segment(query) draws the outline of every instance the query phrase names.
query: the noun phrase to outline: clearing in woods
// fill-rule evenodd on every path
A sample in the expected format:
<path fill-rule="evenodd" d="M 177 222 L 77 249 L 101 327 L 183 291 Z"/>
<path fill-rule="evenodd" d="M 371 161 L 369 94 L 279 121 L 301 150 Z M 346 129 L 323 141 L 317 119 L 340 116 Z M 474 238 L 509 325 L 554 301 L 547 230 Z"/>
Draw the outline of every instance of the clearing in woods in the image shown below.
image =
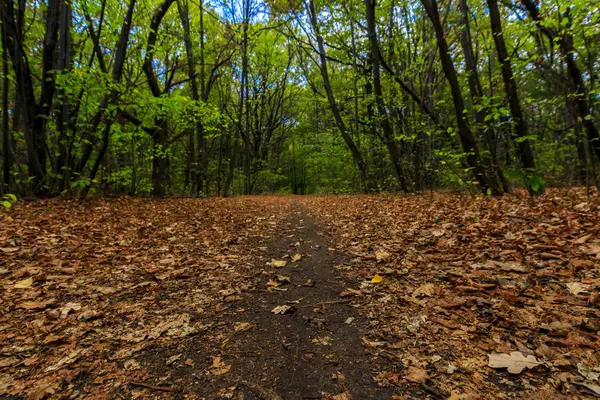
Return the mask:
<path fill-rule="evenodd" d="M 20 203 L 0 217 L 0 398 L 82 398 L 291 399 L 518 398 L 592 398 L 600 395 L 599 366 L 600 211 L 597 200 L 587 201 L 582 190 L 556 190 L 532 201 L 525 196 L 497 199 L 441 194 L 427 196 L 265 197 L 156 200 L 130 198 Z"/>

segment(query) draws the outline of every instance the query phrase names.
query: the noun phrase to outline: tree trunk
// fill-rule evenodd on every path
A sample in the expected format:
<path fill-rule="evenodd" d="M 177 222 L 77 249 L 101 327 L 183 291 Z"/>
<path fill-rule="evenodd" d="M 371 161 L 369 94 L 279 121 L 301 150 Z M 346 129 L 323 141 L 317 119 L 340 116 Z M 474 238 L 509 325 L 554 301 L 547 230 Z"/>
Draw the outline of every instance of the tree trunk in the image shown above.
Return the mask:
<path fill-rule="evenodd" d="M 387 109 L 384 101 L 380 75 L 380 52 L 376 29 L 375 14 L 375 0 L 364 0 L 366 11 L 367 31 L 371 48 L 372 70 L 374 89 L 375 101 L 379 116 L 379 122 L 383 132 L 384 140 L 386 146 L 401 190 L 406 192 L 411 190 L 411 184 L 409 183 L 404 171 L 401 154 L 390 123 Z"/>
<path fill-rule="evenodd" d="M 158 126 L 153 136 L 153 152 L 152 175 L 151 179 L 152 183 L 152 195 L 156 197 L 164 197 L 167 193 L 168 185 L 170 160 L 165 153 L 168 149 L 168 140 L 169 136 L 168 131 L 165 126 Z"/>
<path fill-rule="evenodd" d="M 376 189 L 370 179 L 367 163 L 366 163 L 354 141 L 348 133 L 340 112 L 331 87 L 327 66 L 327 60 L 324 43 L 318 24 L 316 11 L 315 9 L 314 0 L 309 0 L 308 6 L 308 10 L 312 27 L 314 31 L 317 41 L 320 64 L 320 69 L 329 104 L 335 119 L 336 124 L 345 143 L 349 150 L 358 169 L 363 193 L 369 193 Z"/>
<path fill-rule="evenodd" d="M 65 181 L 62 176 L 67 172 L 65 170 L 67 157 L 68 125 L 70 107 L 64 90 L 61 89 L 61 103 L 56 106 L 56 122 L 59 134 L 57 143 L 58 153 L 54 165 L 54 171 L 55 176 L 53 184 L 53 194 L 59 194 L 63 190 Z M 66 72 L 70 69 L 71 59 L 71 43 L 70 36 L 72 17 L 71 1 L 60 1 L 60 23 L 56 69 L 62 73 Z"/>
<path fill-rule="evenodd" d="M 1 30 L 2 58 L 3 81 L 2 92 L 2 141 L 3 167 L 2 184 L 0 187 L 0 194 L 7 194 L 10 190 L 10 168 L 12 161 L 12 152 L 10 146 L 9 113 L 9 92 L 10 88 L 8 50 L 8 41 L 4 23 L 2 23 Z M 0 20 L 4 22 L 4 8 L 3 5 L 0 9 Z"/>
<path fill-rule="evenodd" d="M 477 67 L 477 61 L 474 53 L 470 28 L 469 10 L 467 0 L 460 0 L 459 4 L 462 28 L 460 37 L 464 55 L 465 65 L 468 75 L 469 90 L 473 104 L 481 105 L 481 101 L 483 97 L 483 91 Z M 496 142 L 493 129 L 485 120 L 487 113 L 487 109 L 481 109 L 475 112 L 475 120 L 479 134 L 485 141 L 490 154 L 488 159 L 483 162 L 490 165 L 503 187 L 504 192 L 508 193 L 513 192 L 504 174 L 499 162 Z"/>
<path fill-rule="evenodd" d="M 586 130 L 589 142 L 599 160 L 600 160 L 600 133 L 587 99 L 588 95 L 584 79 L 575 58 L 575 51 L 572 35 L 567 31 L 559 33 L 552 29 L 541 24 L 542 19 L 537 4 L 534 0 L 521 0 L 527 9 L 531 18 L 536 24 L 542 33 L 544 34 L 552 41 L 558 40 L 559 46 L 566 63 L 568 72 L 572 82 L 572 96 L 575 98 L 579 115 Z M 568 10 L 565 15 L 565 18 L 569 18 Z"/>
<path fill-rule="evenodd" d="M 500 15 L 497 0 L 487 0 L 489 10 L 492 33 L 501 65 L 502 76 L 505 90 L 514 122 L 513 141 L 514 141 L 518 156 L 524 169 L 524 180 L 529 190 L 532 195 L 541 189 L 534 190 L 535 185 L 541 184 L 532 180 L 537 172 L 536 170 L 533 152 L 529 138 L 529 131 L 527 123 L 523 114 L 518 95 L 516 82 L 514 78 L 510 59 L 503 35 Z"/>
<path fill-rule="evenodd" d="M 117 47 L 115 54 L 115 59 L 113 67 L 112 78 L 113 82 L 120 83 L 122 78 L 132 21 L 136 0 L 130 0 L 125 18 L 121 30 Z M 102 144 L 99 150 L 94 164 L 89 175 L 89 181 L 81 190 L 80 196 L 85 197 L 89 191 L 108 148 L 110 137 L 110 131 L 115 117 L 112 115 L 106 119 L 102 137 Z M 109 104 L 115 104 L 118 99 L 118 92 L 113 89 L 110 95 L 110 99 L 105 97 L 103 110 L 101 104 L 101 115 L 104 115 L 104 111 Z"/>
<path fill-rule="evenodd" d="M 436 36 L 437 43 L 443 71 L 450 86 L 457 122 L 459 135 L 463 149 L 466 154 L 467 163 L 473 172 L 477 181 L 477 185 L 484 194 L 489 189 L 493 195 L 498 196 L 503 194 L 502 190 L 494 179 L 489 179 L 486 172 L 486 169 L 482 162 L 476 140 L 465 116 L 465 106 L 458 79 L 440 19 L 439 12 L 436 0 L 421 0 L 430 19 L 433 25 Z"/>

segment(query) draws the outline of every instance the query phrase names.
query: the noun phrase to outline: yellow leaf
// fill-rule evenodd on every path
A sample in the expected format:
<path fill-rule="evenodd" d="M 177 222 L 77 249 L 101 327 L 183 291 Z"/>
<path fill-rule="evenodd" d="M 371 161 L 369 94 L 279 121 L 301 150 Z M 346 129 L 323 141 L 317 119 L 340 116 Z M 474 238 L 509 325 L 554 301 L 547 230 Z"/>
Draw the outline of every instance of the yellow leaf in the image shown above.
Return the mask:
<path fill-rule="evenodd" d="M 16 283 L 14 287 L 18 289 L 28 288 L 28 287 L 32 286 L 33 282 L 33 278 L 31 277 L 28 278 L 20 281 Z"/>
<path fill-rule="evenodd" d="M 287 261 L 283 260 L 277 260 L 273 259 L 271 262 L 271 264 L 273 267 L 280 268 L 284 267 L 287 265 Z"/>
<path fill-rule="evenodd" d="M 231 365 L 227 365 L 223 362 L 222 361 L 220 356 L 216 356 L 218 357 L 214 357 L 213 362 L 210 368 L 210 372 L 214 375 L 217 376 L 222 375 L 226 373 L 231 369 Z"/>
<path fill-rule="evenodd" d="M 380 283 L 384 280 L 383 279 L 380 275 L 376 274 L 371 280 L 372 283 Z"/>
<path fill-rule="evenodd" d="M 254 325 L 251 324 L 247 322 L 236 322 L 234 328 L 236 333 L 237 332 L 243 332 L 248 331 L 253 328 Z"/>

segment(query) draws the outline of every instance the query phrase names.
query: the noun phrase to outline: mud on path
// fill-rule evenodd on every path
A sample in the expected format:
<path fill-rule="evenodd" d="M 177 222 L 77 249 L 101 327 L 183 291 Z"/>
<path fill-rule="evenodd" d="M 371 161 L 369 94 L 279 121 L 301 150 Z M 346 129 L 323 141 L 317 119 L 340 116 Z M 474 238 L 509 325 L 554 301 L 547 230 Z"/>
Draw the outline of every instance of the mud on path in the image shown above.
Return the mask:
<path fill-rule="evenodd" d="M 178 392 L 167 395 L 216 399 L 223 398 L 246 399 L 390 399 L 393 392 L 390 388 L 378 387 L 371 377 L 378 369 L 378 360 L 365 352 L 361 340 L 366 329 L 367 320 L 349 298 L 339 296 L 348 287 L 357 287 L 358 283 L 346 281 L 340 267 L 349 260 L 346 255 L 332 248 L 333 238 L 324 237 L 314 219 L 297 203 L 293 202 L 293 210 L 277 237 L 268 238 L 264 243 L 256 243 L 263 254 L 255 270 L 254 289 L 245 295 L 221 315 L 217 325 L 235 327 L 234 332 L 221 337 L 221 348 L 213 348 L 218 338 L 192 337 L 175 347 L 159 348 L 145 352 L 138 359 L 151 373 L 149 379 L 171 376 L 168 381 L 176 385 Z M 178 355 L 196 368 L 171 368 L 165 364 L 165 360 Z M 272 311 L 279 306 L 292 307 L 283 314 L 276 314 Z M 271 265 L 272 260 L 286 261 L 286 266 L 279 268 Z M 269 281 L 286 281 L 275 287 L 266 286 Z M 213 365 L 207 375 L 206 368 L 212 356 Z M 156 389 L 146 388 L 158 395 L 161 389 Z M 215 361 L 216 351 L 220 357 Z"/>

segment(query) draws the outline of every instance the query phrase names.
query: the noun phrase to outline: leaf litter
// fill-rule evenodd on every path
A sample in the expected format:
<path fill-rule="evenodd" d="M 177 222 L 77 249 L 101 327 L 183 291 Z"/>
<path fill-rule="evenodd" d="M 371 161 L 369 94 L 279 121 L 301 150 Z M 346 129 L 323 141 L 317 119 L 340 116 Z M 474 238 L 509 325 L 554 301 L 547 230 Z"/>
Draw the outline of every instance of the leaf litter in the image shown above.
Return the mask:
<path fill-rule="evenodd" d="M 498 199 L 437 193 L 420 196 L 307 197 L 300 200 L 331 236 L 337 238 L 337 247 L 354 257 L 352 263 L 342 269 L 352 278 L 370 284 L 340 292 L 340 297 L 349 299 L 369 317 L 371 327 L 363 341 L 366 352 L 390 362 L 387 368 L 374 372 L 373 379 L 398 388 L 400 399 L 408 389 L 418 398 L 449 392 L 451 398 L 493 398 L 518 396 L 533 397 L 538 391 L 548 398 L 584 398 L 595 393 L 600 360 L 597 351 L 600 345 L 600 209 L 597 196 L 588 201 L 582 189 L 553 189 L 532 201 L 524 194 Z M 371 285 L 374 276 L 382 276 L 382 283 Z"/>
<path fill-rule="evenodd" d="M 533 201 L 519 196 L 491 199 L 437 193 L 431 196 L 308 197 L 296 199 L 338 243 L 329 251 L 343 251 L 355 258 L 349 264 L 334 266 L 356 284 L 334 293 L 368 317 L 369 327 L 361 339 L 364 350 L 372 357 L 385 361 L 370 379 L 382 387 L 396 387 L 398 399 L 409 391 L 417 397 L 494 398 L 541 391 L 546 397 L 575 396 L 581 398 L 600 394 L 599 334 L 600 214 L 597 200 L 587 201 L 582 190 L 552 190 Z M 238 302 L 253 291 L 254 266 L 264 251 L 251 240 L 274 237 L 292 209 L 289 199 L 274 197 L 261 198 L 157 201 L 131 198 L 85 201 L 42 201 L 19 204 L 0 218 L 0 285 L 0 394 L 38 398 L 113 398 L 118 394 L 170 396 L 181 380 L 170 372 L 161 377 L 146 362 L 156 346 L 172 349 L 160 362 L 172 369 L 191 368 L 214 379 L 236 375 L 231 360 L 218 353 L 231 335 L 246 335 L 257 329 L 250 322 L 226 322 L 220 317 L 242 312 Z M 185 353 L 185 342 L 199 336 L 213 354 L 200 358 Z M 293 276 L 272 273 L 268 282 L 289 286 Z M 327 336 L 315 336 L 314 341 L 324 352 L 333 346 Z M 293 313 L 294 304 L 282 304 L 272 312 Z M 273 268 L 284 268 L 289 262 L 275 258 L 270 263 Z M 289 256 L 294 265 L 305 257 L 293 252 Z M 338 395 L 323 394 L 324 398 L 351 396 L 342 390 Z M 344 317 L 347 326 L 354 325 L 354 317 Z M 224 394 L 237 392 L 232 387 L 221 390 Z M 289 239 L 295 250 L 301 242 Z"/>

